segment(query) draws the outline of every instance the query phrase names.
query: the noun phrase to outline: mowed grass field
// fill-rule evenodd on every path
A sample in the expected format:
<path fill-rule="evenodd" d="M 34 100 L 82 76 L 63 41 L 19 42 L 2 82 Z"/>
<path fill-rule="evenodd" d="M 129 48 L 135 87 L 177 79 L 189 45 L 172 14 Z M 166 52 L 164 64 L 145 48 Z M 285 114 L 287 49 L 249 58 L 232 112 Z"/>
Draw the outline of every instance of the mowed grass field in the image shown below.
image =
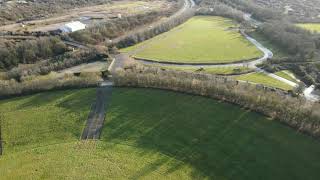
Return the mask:
<path fill-rule="evenodd" d="M 251 74 L 246 74 L 235 77 L 236 80 L 246 81 L 258 84 L 261 84 L 270 87 L 278 88 L 284 90 L 288 91 L 293 89 L 293 87 L 288 84 L 281 81 L 273 78 L 263 73 L 249 73 Z"/>
<path fill-rule="evenodd" d="M 78 90 L 58 91 L 41 93 L 34 95 L 4 100 L 0 100 L 0 106 L 2 133 L 2 138 L 4 142 L 4 154 L 8 154 L 14 151 L 19 151 L 27 149 L 59 143 L 74 141 L 79 139 L 91 106 L 95 99 L 95 89 L 86 89 L 82 90 Z"/>
<path fill-rule="evenodd" d="M 211 16 L 197 16 L 192 18 L 185 23 L 168 32 L 134 46 L 121 50 L 124 52 L 133 51 L 137 52 L 133 57 L 158 61 L 184 63 L 229 63 L 261 57 L 264 54 L 259 50 L 239 33 L 237 29 L 238 25 L 234 22 L 232 20 L 221 17 Z"/>
<path fill-rule="evenodd" d="M 25 148 L 24 150 L 8 153 L 0 158 L 0 170 L 1 178 L 8 179 L 19 179 L 23 178 L 36 179 L 155 179 L 281 179 L 318 179 L 320 164 L 320 143 L 310 137 L 301 134 L 277 122 L 272 121 L 261 115 L 245 110 L 233 105 L 219 102 L 208 98 L 160 90 L 123 88 L 114 88 L 111 104 L 109 104 L 107 116 L 100 141 L 82 141 L 76 140 L 33 148 Z M 91 99 L 90 90 L 80 90 L 83 94 L 77 98 Z M 57 99 L 62 98 L 59 94 Z"/>
<path fill-rule="evenodd" d="M 301 24 L 295 24 L 298 26 L 307 30 L 312 31 L 310 32 L 320 33 L 320 24 L 318 23 L 303 23 Z"/>

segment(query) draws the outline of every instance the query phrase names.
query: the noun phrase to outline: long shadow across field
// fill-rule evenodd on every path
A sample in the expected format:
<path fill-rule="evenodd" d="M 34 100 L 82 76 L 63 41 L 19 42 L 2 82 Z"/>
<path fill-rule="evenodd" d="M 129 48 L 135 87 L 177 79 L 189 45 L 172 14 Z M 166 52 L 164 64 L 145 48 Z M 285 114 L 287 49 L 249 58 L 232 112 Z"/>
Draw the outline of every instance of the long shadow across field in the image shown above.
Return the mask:
<path fill-rule="evenodd" d="M 157 90 L 137 89 L 124 89 L 114 89 L 111 105 L 108 110 L 108 116 L 102 134 L 103 141 L 128 145 L 159 152 L 181 161 L 181 164 L 172 165 L 169 171 L 178 171 L 183 164 L 190 164 L 194 169 L 193 178 L 205 177 L 213 179 L 318 179 L 320 164 L 320 143 L 289 128 L 255 113 L 249 112 L 232 105 L 223 103 L 206 98 Z M 165 164 L 170 162 L 160 159 L 135 174 L 132 178 L 138 178 L 144 176 Z"/>

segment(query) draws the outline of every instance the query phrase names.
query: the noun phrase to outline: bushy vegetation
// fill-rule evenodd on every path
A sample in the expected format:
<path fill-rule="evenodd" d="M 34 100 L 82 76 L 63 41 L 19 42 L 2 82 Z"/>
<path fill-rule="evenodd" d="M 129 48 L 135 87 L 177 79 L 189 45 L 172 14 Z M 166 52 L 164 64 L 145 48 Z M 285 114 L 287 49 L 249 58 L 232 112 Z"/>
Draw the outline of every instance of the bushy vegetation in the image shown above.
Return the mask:
<path fill-rule="evenodd" d="M 142 42 L 155 36 L 168 31 L 181 24 L 185 22 L 189 19 L 194 16 L 195 13 L 193 9 L 189 9 L 189 10 L 184 11 L 173 16 L 165 20 L 163 20 L 155 24 L 153 24 L 148 28 L 146 28 L 127 34 L 116 39 L 110 45 L 114 45 L 119 48 L 125 48 L 136 44 L 140 42 Z M 183 4 L 181 0 L 179 1 L 181 7 Z"/>
<path fill-rule="evenodd" d="M 31 0 L 21 1 L 10 1 L 10 4 L 5 0 L 3 4 L 0 5 L 0 25 L 8 24 L 13 22 L 20 21 L 32 20 L 51 16 L 60 13 L 62 13 L 74 8 L 109 3 L 112 1 L 108 0 L 41 0 L 35 1 Z"/>
<path fill-rule="evenodd" d="M 108 43 L 110 43 L 109 40 L 120 36 L 133 29 L 143 25 L 148 24 L 160 18 L 162 14 L 159 12 L 151 12 L 147 14 L 140 14 L 119 19 L 110 20 L 92 27 L 85 30 L 75 32 L 70 34 L 70 37 L 79 42 L 81 42 L 87 44 L 95 44 L 103 42 Z"/>
<path fill-rule="evenodd" d="M 36 40 L 28 40 L 17 43 L 13 43 L 9 41 L 0 41 L 0 69 L 9 69 L 18 65 L 19 63 L 24 64 L 28 64 L 37 62 L 37 61 L 45 59 L 50 57 L 59 55 L 64 53 L 68 50 L 66 46 L 58 37 L 41 37 Z"/>
<path fill-rule="evenodd" d="M 138 52 L 133 56 L 138 59 L 142 59 L 165 62 L 184 63 L 228 63 L 253 59 L 262 56 L 262 52 L 259 50 L 242 36 L 238 31 L 237 26 L 232 20 L 219 17 L 201 16 L 196 16 L 185 23 L 166 33 L 160 35 L 154 38 L 137 45 L 133 47 L 129 47 L 128 50 L 124 49 L 124 51 L 134 50 Z"/>
<path fill-rule="evenodd" d="M 294 98 L 281 93 L 281 91 L 274 91 L 267 88 L 264 88 L 259 85 L 255 86 L 247 83 L 243 83 L 224 77 L 186 72 L 164 70 L 154 67 L 147 67 L 149 68 L 133 65 L 123 70 L 119 69 L 117 74 L 113 75 L 116 85 L 121 86 L 146 87 L 151 88 L 158 88 L 190 93 L 224 100 L 250 109 L 264 114 L 288 125 L 300 131 L 316 137 L 320 137 L 319 130 L 320 119 L 319 108 L 317 104 L 308 105 L 302 98 Z"/>
<path fill-rule="evenodd" d="M 83 63 L 87 63 L 95 61 L 104 60 L 105 60 L 100 53 L 95 50 L 96 49 L 93 49 L 89 50 L 78 50 L 73 52 L 69 52 L 59 56 L 53 57 L 47 60 L 44 60 L 32 65 L 28 66 L 22 66 L 14 68 L 4 73 L 4 75 L 3 79 L 10 80 L 10 79 L 14 79 L 18 81 L 22 81 L 29 76 L 45 75 L 48 74 L 53 71 L 57 71 L 72 67 Z"/>
<path fill-rule="evenodd" d="M 101 82 L 103 81 L 101 74 L 97 73 L 81 73 L 80 76 L 75 76 L 72 74 L 59 74 L 54 73 L 44 76 L 30 76 L 25 79 L 21 83 L 14 80 L 0 80 L 0 98 L 11 96 L 14 96 L 28 94 L 45 91 L 48 91 L 56 89 L 60 89 L 77 88 L 97 86 Z"/>

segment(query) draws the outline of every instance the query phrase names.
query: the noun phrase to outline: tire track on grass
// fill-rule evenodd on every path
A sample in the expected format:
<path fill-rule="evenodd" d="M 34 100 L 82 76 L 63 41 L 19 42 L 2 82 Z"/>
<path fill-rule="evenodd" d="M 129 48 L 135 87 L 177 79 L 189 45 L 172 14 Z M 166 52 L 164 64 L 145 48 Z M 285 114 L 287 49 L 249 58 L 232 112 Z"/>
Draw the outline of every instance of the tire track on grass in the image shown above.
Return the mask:
<path fill-rule="evenodd" d="M 105 85 L 107 86 L 99 87 L 97 90 L 96 97 L 96 101 L 92 106 L 87 120 L 85 129 L 83 131 L 81 138 L 82 140 L 93 139 L 99 139 L 106 115 L 106 109 L 109 102 L 111 98 L 112 90 L 112 85 L 110 84 Z"/>

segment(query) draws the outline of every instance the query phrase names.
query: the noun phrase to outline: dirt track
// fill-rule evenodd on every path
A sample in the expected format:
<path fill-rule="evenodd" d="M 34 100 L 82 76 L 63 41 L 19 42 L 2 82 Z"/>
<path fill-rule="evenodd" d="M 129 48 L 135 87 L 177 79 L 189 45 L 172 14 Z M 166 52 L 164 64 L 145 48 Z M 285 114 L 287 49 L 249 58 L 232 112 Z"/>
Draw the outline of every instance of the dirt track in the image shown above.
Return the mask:
<path fill-rule="evenodd" d="M 96 102 L 92 105 L 90 114 L 89 114 L 85 129 L 84 130 L 82 134 L 81 139 L 85 140 L 88 139 L 99 139 L 105 118 L 106 109 L 107 105 L 110 100 L 112 91 L 112 86 L 104 86 L 106 87 L 101 87 L 97 89 Z"/>

